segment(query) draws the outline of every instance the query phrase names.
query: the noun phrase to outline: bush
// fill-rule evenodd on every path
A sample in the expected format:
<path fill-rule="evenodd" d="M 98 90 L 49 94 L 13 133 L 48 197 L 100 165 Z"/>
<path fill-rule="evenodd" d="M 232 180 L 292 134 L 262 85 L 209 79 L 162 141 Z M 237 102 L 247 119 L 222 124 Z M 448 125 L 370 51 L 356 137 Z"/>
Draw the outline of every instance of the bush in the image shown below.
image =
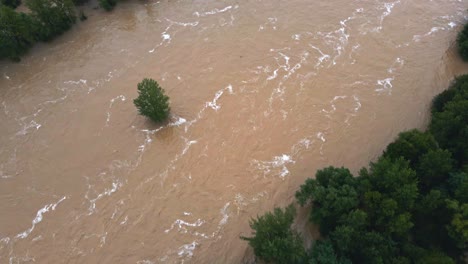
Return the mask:
<path fill-rule="evenodd" d="M 395 141 L 388 145 L 383 155 L 383 156 L 394 160 L 402 157 L 409 161 L 412 168 L 414 168 L 418 163 L 421 156 L 431 150 L 437 149 L 437 143 L 434 138 L 430 133 L 422 132 L 421 132 L 416 129 L 400 133 L 398 137 Z"/>
<path fill-rule="evenodd" d="M 298 233 L 292 230 L 291 228 L 296 212 L 294 207 L 291 205 L 284 210 L 277 208 L 274 209 L 273 213 L 269 212 L 264 215 L 250 221 L 250 226 L 254 231 L 253 237 L 241 237 L 241 239 L 248 241 L 250 246 L 254 249 L 255 256 L 268 263 L 300 263 L 304 261 L 306 257 L 306 255 L 301 238 Z"/>
<path fill-rule="evenodd" d="M 335 252 L 332 244 L 329 240 L 325 240 L 323 241 L 320 240 L 316 241 L 310 253 L 309 260 L 308 264 L 352 264 L 350 260 L 344 259 L 340 259 Z"/>
<path fill-rule="evenodd" d="M 445 92 L 438 96 L 434 102 L 432 119 L 430 125 L 430 131 L 441 147 L 447 149 L 452 153 L 452 157 L 457 161 L 457 167 L 467 166 L 468 162 L 468 79 L 468 75 L 464 75 L 457 78 L 448 91 L 450 92 Z"/>
<path fill-rule="evenodd" d="M 33 18 L 26 14 L 16 12 L 11 8 L 4 6 L 0 6 L 0 25 L 2 25 L 2 30 L 0 30 L 0 59 L 7 58 L 19 61 L 19 57 L 25 53 L 34 43 L 36 40 L 34 33 L 37 23 Z"/>
<path fill-rule="evenodd" d="M 341 218 L 349 212 L 357 207 L 359 203 L 359 196 L 355 187 L 357 182 L 348 169 L 342 168 L 329 167 L 322 170 L 317 171 L 316 175 L 316 179 L 307 179 L 298 192 L 296 192 L 296 197 L 300 205 L 304 206 L 310 199 L 313 204 L 313 210 L 311 211 L 310 218 L 313 223 L 320 225 L 320 230 L 323 235 L 327 235 L 330 230 L 334 229 Z"/>
<path fill-rule="evenodd" d="M 463 60 L 468 61 L 468 24 L 466 24 L 461 32 L 459 32 L 457 39 L 458 51 Z"/>
<path fill-rule="evenodd" d="M 0 0 L 0 5 L 2 5 L 2 4 L 9 7 L 13 8 L 13 9 L 17 7 L 21 4 L 21 0 Z"/>
<path fill-rule="evenodd" d="M 100 7 L 101 7 L 107 11 L 111 11 L 115 6 L 117 4 L 117 0 L 99 0 L 99 3 Z"/>
<path fill-rule="evenodd" d="M 26 0 L 26 5 L 31 11 L 32 16 L 40 23 L 41 27 L 40 34 L 41 40 L 48 41 L 70 29 L 72 25 L 76 22 L 76 18 L 74 6 L 72 0 Z"/>
<path fill-rule="evenodd" d="M 169 103 L 169 97 L 165 95 L 165 91 L 159 85 L 155 80 L 146 78 L 138 84 L 138 90 L 139 96 L 133 101 L 138 110 L 140 114 L 148 117 L 156 122 L 160 122 L 165 120 L 168 118 L 170 110 Z"/>
<path fill-rule="evenodd" d="M 79 6 L 84 4 L 90 0 L 72 0 L 75 5 Z"/>

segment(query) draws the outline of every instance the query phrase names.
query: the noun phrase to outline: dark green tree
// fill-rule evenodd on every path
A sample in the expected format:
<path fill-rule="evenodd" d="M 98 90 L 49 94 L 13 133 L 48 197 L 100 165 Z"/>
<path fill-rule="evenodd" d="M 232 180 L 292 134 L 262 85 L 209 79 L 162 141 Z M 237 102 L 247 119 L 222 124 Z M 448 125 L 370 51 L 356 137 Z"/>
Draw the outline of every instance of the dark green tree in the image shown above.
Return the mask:
<path fill-rule="evenodd" d="M 393 159 L 386 157 L 382 157 L 375 163 L 371 163 L 370 170 L 364 169 L 360 171 L 360 187 L 363 194 L 363 206 L 368 215 L 372 227 L 376 230 L 385 234 L 393 236 L 395 238 L 401 239 L 407 236 L 409 231 L 413 226 L 411 218 L 411 212 L 419 195 L 416 174 L 409 166 L 408 162 L 401 158 L 397 159 Z"/>
<path fill-rule="evenodd" d="M 450 239 L 444 227 L 450 221 L 450 214 L 447 209 L 445 201 L 446 196 L 441 190 L 431 190 L 430 192 L 422 196 L 418 202 L 414 212 L 414 218 L 415 226 L 413 231 L 414 237 L 414 241 L 421 246 L 426 247 L 424 248 L 439 247 L 439 243 L 448 244 Z"/>
<path fill-rule="evenodd" d="M 26 14 L 16 12 L 10 8 L 5 6 L 0 6 L 0 59 L 7 58 L 15 60 L 19 60 L 20 56 L 24 54 L 34 43 L 36 39 L 34 32 L 37 28 L 37 23 L 33 18 Z"/>
<path fill-rule="evenodd" d="M 76 18 L 74 6 L 72 0 L 26 0 L 26 5 L 31 11 L 32 16 L 41 24 L 40 31 L 41 40 L 48 41 L 70 29 L 72 25 L 76 22 Z"/>
<path fill-rule="evenodd" d="M 273 212 L 274 213 L 268 212 L 264 215 L 250 220 L 250 226 L 254 231 L 252 237 L 241 237 L 241 239 L 248 241 L 250 246 L 254 249 L 255 255 L 260 259 L 268 263 L 276 263 L 280 264 L 285 263 L 301 263 L 306 259 L 306 254 L 301 237 L 298 233 L 291 229 L 292 224 L 296 213 L 294 206 L 291 205 L 283 210 L 279 208 L 275 208 Z"/>
<path fill-rule="evenodd" d="M 462 203 L 468 203 L 468 173 L 462 172 L 458 172 L 456 173 L 452 173 L 449 180 L 448 179 L 450 193 L 453 198 Z"/>
<path fill-rule="evenodd" d="M 111 11 L 115 6 L 116 5 L 118 0 L 99 0 L 99 3 L 100 7 L 101 7 L 107 11 Z"/>
<path fill-rule="evenodd" d="M 160 122 L 165 120 L 168 118 L 170 110 L 169 103 L 169 97 L 165 95 L 165 91 L 159 85 L 155 80 L 146 78 L 138 84 L 138 90 L 139 96 L 133 101 L 138 110 L 140 114 L 148 117 L 156 122 Z"/>
<path fill-rule="evenodd" d="M 13 9 L 17 7 L 21 4 L 21 0 L 0 0 L 0 5 L 3 5 L 13 8 Z"/>
<path fill-rule="evenodd" d="M 388 145 L 383 155 L 384 157 L 388 157 L 392 159 L 398 159 L 402 157 L 410 162 L 410 166 L 414 169 L 421 156 L 426 153 L 430 150 L 434 150 L 438 148 L 437 143 L 431 134 L 419 131 L 415 129 L 416 130 L 412 130 L 400 133 L 397 139 L 393 142 Z"/>
<path fill-rule="evenodd" d="M 79 6 L 84 4 L 88 2 L 90 0 L 72 0 L 75 5 Z"/>
<path fill-rule="evenodd" d="M 359 203 L 359 195 L 356 189 L 357 182 L 348 169 L 342 168 L 329 167 L 322 170 L 317 171 L 316 175 L 316 179 L 307 179 L 296 194 L 296 197 L 300 205 L 304 206 L 308 201 L 312 200 L 313 208 L 310 217 L 313 222 L 319 225 L 322 235 L 327 235 L 330 231 L 336 227 L 337 223 L 341 217 L 348 214 L 351 210 L 356 209 Z"/>
<path fill-rule="evenodd" d="M 468 61 L 468 24 L 466 24 L 462 30 L 463 31 L 459 32 L 457 39 L 457 43 L 458 49 L 460 55 L 463 60 Z"/>
<path fill-rule="evenodd" d="M 455 91 L 449 100 L 442 104 L 442 107 L 438 106 L 437 111 L 433 111 L 432 119 L 430 125 L 430 130 L 441 147 L 452 152 L 452 156 L 457 162 L 457 167 L 467 166 L 468 162 L 468 80 L 468 76 L 464 76 L 458 77 L 449 89 Z"/>
<path fill-rule="evenodd" d="M 446 150 L 438 149 L 436 150 L 431 150 L 425 154 L 421 156 L 418 167 L 417 172 L 420 181 L 421 191 L 426 192 L 433 188 L 444 185 L 453 170 L 454 161 L 451 157 L 451 153 Z"/>
<path fill-rule="evenodd" d="M 446 201 L 448 209 L 452 211 L 453 215 L 450 223 L 446 227 L 449 235 L 455 242 L 457 247 L 465 253 L 468 248 L 468 203 L 461 203 L 455 200 L 451 200 L 447 199 Z"/>
<path fill-rule="evenodd" d="M 349 260 L 338 257 L 334 250 L 333 246 L 330 240 L 326 239 L 328 240 L 320 240 L 316 241 L 310 253 L 309 258 L 308 264 L 353 264 Z"/>

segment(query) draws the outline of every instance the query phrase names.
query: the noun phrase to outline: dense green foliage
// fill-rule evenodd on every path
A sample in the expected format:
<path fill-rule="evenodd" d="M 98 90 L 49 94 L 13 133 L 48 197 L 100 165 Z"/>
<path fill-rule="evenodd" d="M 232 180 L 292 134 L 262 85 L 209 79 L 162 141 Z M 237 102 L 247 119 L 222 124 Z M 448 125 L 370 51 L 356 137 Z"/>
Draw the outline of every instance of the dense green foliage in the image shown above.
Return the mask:
<path fill-rule="evenodd" d="M 457 78 L 448 90 L 442 93 L 433 100 L 432 117 L 427 133 L 414 130 L 401 133 L 393 143 L 389 144 L 381 157 L 367 168 L 360 169 L 358 177 L 354 177 L 347 168 L 330 167 L 317 171 L 315 179 L 309 178 L 296 193 L 297 202 L 303 206 L 311 202 L 313 208 L 310 213 L 310 222 L 319 225 L 323 240 L 316 241 L 309 254 L 303 262 L 312 264 L 331 263 L 362 263 L 417 264 L 434 263 L 447 264 L 464 263 L 468 248 L 468 74 Z M 275 234 L 269 231 L 268 235 L 258 236 L 255 245 L 261 245 L 275 239 Z M 264 222 L 264 229 L 268 231 L 272 224 Z M 273 259 L 269 260 L 275 263 L 292 263 L 287 261 L 283 262 Z M 267 252 L 262 258 L 266 259 L 272 252 Z"/>
<path fill-rule="evenodd" d="M 31 12 L 27 14 L 21 12 L 17 12 L 6 6 L 0 5 L 0 25 L 2 29 L 0 32 L 0 59 L 7 58 L 17 60 L 37 41 L 49 41 L 69 29 L 76 22 L 75 10 L 71 0 L 26 0 L 25 3 Z"/>
<path fill-rule="evenodd" d="M 459 166 L 468 164 L 468 75 L 465 75 L 458 77 L 448 90 L 435 98 L 436 106 L 435 104 L 432 110 L 432 121 L 430 125 L 430 131 L 440 145 L 440 147 L 450 151 Z"/>
<path fill-rule="evenodd" d="M 170 110 L 169 103 L 169 97 L 165 95 L 165 91 L 159 85 L 155 80 L 146 78 L 138 84 L 138 90 L 139 96 L 133 101 L 138 110 L 140 114 L 148 117 L 156 122 L 160 122 L 165 120 L 168 118 Z"/>
<path fill-rule="evenodd" d="M 17 7 L 21 4 L 21 0 L 0 0 L 0 5 L 3 5 L 13 8 L 13 9 Z"/>
<path fill-rule="evenodd" d="M 37 36 L 34 31 L 37 27 L 36 21 L 30 16 L 23 13 L 19 13 L 8 7 L 4 6 L 0 6 L 0 26 L 3 30 L 0 30 L 0 59 L 5 58 L 16 60 L 30 48 L 36 40 Z"/>
<path fill-rule="evenodd" d="M 468 24 L 466 24 L 461 32 L 459 32 L 457 39 L 458 51 L 463 60 L 468 61 Z"/>
<path fill-rule="evenodd" d="M 81 5 L 82 5 L 89 1 L 90 0 L 72 0 L 74 4 L 78 6 Z"/>
<path fill-rule="evenodd" d="M 11 59 L 17 61 L 38 41 L 49 41 L 69 30 L 76 21 L 76 14 L 75 5 L 81 5 L 89 1 L 87 0 L 25 0 L 25 5 L 30 9 L 29 13 L 18 12 L 12 9 L 21 4 L 21 0 L 0 0 L 0 59 Z M 99 2 L 102 7 L 107 10 L 111 10 L 117 2 L 117 0 L 100 0 Z M 86 20 L 86 16 L 81 10 L 79 16 L 80 20 Z"/>
<path fill-rule="evenodd" d="M 271 262 L 278 263 L 302 263 L 306 255 L 302 240 L 298 233 L 291 229 L 291 228 L 296 212 L 294 207 L 291 205 L 284 210 L 276 207 L 272 213 L 269 212 L 264 215 L 250 221 L 250 227 L 254 230 L 253 237 L 240 237 L 249 242 L 249 244 L 254 250 L 256 256 L 267 263 Z"/>
<path fill-rule="evenodd" d="M 40 23 L 40 36 L 41 40 L 45 41 L 49 41 L 68 30 L 76 22 L 76 18 L 74 6 L 72 0 L 26 0 L 27 7 L 31 10 L 33 18 Z"/>
<path fill-rule="evenodd" d="M 99 3 L 100 7 L 101 7 L 107 11 L 111 11 L 115 6 L 116 5 L 118 0 L 99 0 Z"/>

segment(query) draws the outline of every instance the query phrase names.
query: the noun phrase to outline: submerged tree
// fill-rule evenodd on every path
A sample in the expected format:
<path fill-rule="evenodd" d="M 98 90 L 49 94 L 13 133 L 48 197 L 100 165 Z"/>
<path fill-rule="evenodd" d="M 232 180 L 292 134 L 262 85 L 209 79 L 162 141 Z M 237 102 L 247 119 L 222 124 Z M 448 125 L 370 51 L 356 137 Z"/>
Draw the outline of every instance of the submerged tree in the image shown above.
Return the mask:
<path fill-rule="evenodd" d="M 8 7 L 4 6 L 0 6 L 0 59 L 7 58 L 15 60 L 19 60 L 19 57 L 27 51 L 33 44 L 36 40 L 36 37 L 34 33 L 37 23 L 31 16 L 23 13 L 19 13 Z"/>
<path fill-rule="evenodd" d="M 9 7 L 14 8 L 18 7 L 21 3 L 21 0 L 0 0 L 0 5 L 2 5 L 2 4 Z"/>
<path fill-rule="evenodd" d="M 40 32 L 41 40 L 48 41 L 70 29 L 72 25 L 76 22 L 76 18 L 74 6 L 72 0 L 27 0 L 26 3 L 27 6 L 31 11 L 32 16 L 41 24 L 41 28 Z"/>
<path fill-rule="evenodd" d="M 468 61 L 468 24 L 466 24 L 461 32 L 460 31 L 457 38 L 457 42 L 459 53 L 463 60 Z"/>
<path fill-rule="evenodd" d="M 168 118 L 170 110 L 169 103 L 169 97 L 165 95 L 165 91 L 159 85 L 155 80 L 146 78 L 138 84 L 138 90 L 139 96 L 134 101 L 135 105 L 139 111 L 140 114 L 148 117 L 156 122 L 160 122 L 165 120 Z"/>
<path fill-rule="evenodd" d="M 348 214 L 351 210 L 356 209 L 359 203 L 359 195 L 356 189 L 357 182 L 348 169 L 342 168 L 328 167 L 316 172 L 316 179 L 307 179 L 305 184 L 301 185 L 300 190 L 296 193 L 296 197 L 300 205 L 304 206 L 308 201 L 312 200 L 313 208 L 310 215 L 311 221 L 319 225 L 322 235 L 326 235 L 335 228 L 339 220 Z"/>
<path fill-rule="evenodd" d="M 255 255 L 267 263 L 300 263 L 305 260 L 306 254 L 300 235 L 291 228 L 296 212 L 294 207 L 291 205 L 285 209 L 275 208 L 273 213 L 269 212 L 264 215 L 250 221 L 250 227 L 254 230 L 253 237 L 241 237 L 241 239 L 248 241 L 254 250 Z"/>
<path fill-rule="evenodd" d="M 99 3 L 100 7 L 101 7 L 107 11 L 111 11 L 115 6 L 117 4 L 117 0 L 99 0 Z"/>

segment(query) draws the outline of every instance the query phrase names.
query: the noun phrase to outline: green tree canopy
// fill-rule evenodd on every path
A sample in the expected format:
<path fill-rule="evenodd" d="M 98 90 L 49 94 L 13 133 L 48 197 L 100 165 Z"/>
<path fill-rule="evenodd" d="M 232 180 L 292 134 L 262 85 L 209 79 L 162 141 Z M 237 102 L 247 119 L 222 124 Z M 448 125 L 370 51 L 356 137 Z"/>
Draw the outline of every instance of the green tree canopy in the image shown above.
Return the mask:
<path fill-rule="evenodd" d="M 447 149 L 451 152 L 453 157 L 457 162 L 457 166 L 467 166 L 468 162 L 468 79 L 468 75 L 465 75 L 458 77 L 448 90 L 450 92 L 445 92 L 438 96 L 434 102 L 432 119 L 430 125 L 430 131 L 442 148 Z"/>
<path fill-rule="evenodd" d="M 421 132 L 418 130 L 412 130 L 400 133 L 397 139 L 393 142 L 388 145 L 383 155 L 384 157 L 388 157 L 392 159 L 398 159 L 402 157 L 410 162 L 410 166 L 414 168 L 419 161 L 419 158 L 430 150 L 434 150 L 438 148 L 437 143 L 433 137 L 430 133 Z"/>
<path fill-rule="evenodd" d="M 19 60 L 19 57 L 27 51 L 32 46 L 36 39 L 34 32 L 37 28 L 37 22 L 31 17 L 23 13 L 19 13 L 6 6 L 0 6 L 0 59 L 7 58 L 15 60 Z"/>
<path fill-rule="evenodd" d="M 250 246 L 254 249 L 255 255 L 267 263 L 292 263 L 290 264 L 301 263 L 305 260 L 306 254 L 302 240 L 299 234 L 291 229 L 292 224 L 296 213 L 294 206 L 291 205 L 284 209 L 276 208 L 272 212 L 274 213 L 268 212 L 264 215 L 250 220 L 250 226 L 254 231 L 252 237 L 241 237 L 241 239 L 248 241 Z"/>
<path fill-rule="evenodd" d="M 296 194 L 297 201 L 303 206 L 311 199 L 313 207 L 310 215 L 312 222 L 320 225 L 321 232 L 325 235 L 336 226 L 338 221 L 343 215 L 347 215 L 351 210 L 356 209 L 359 203 L 359 195 L 356 189 L 357 182 L 348 169 L 342 168 L 329 167 L 322 170 L 317 171 L 316 175 L 316 179 L 307 179 Z"/>
<path fill-rule="evenodd" d="M 116 5 L 118 0 L 99 0 L 99 3 L 100 7 L 101 7 L 107 11 L 111 11 L 115 6 Z"/>
<path fill-rule="evenodd" d="M 76 22 L 76 18 L 74 6 L 72 0 L 26 0 L 26 5 L 31 11 L 31 15 L 41 24 L 40 31 L 41 40 L 48 41 L 68 30 Z"/>
<path fill-rule="evenodd" d="M 344 259 L 338 257 L 334 250 L 333 245 L 330 240 L 326 239 L 328 240 L 317 240 L 314 245 L 311 251 L 309 258 L 308 264 L 352 264 L 350 260 Z"/>
<path fill-rule="evenodd" d="M 138 91 L 139 95 L 134 101 L 135 105 L 139 111 L 140 114 L 148 117 L 156 122 L 160 122 L 165 120 L 168 118 L 170 110 L 169 103 L 169 97 L 165 95 L 165 91 L 159 85 L 155 80 L 146 78 L 138 84 Z"/>
<path fill-rule="evenodd" d="M 13 8 L 13 9 L 17 7 L 21 4 L 21 0 L 0 0 L 0 5 L 3 5 Z"/>
<path fill-rule="evenodd" d="M 463 60 L 468 61 L 468 24 L 466 24 L 461 32 L 460 31 L 457 38 L 457 42 L 458 50 L 460 55 Z"/>

